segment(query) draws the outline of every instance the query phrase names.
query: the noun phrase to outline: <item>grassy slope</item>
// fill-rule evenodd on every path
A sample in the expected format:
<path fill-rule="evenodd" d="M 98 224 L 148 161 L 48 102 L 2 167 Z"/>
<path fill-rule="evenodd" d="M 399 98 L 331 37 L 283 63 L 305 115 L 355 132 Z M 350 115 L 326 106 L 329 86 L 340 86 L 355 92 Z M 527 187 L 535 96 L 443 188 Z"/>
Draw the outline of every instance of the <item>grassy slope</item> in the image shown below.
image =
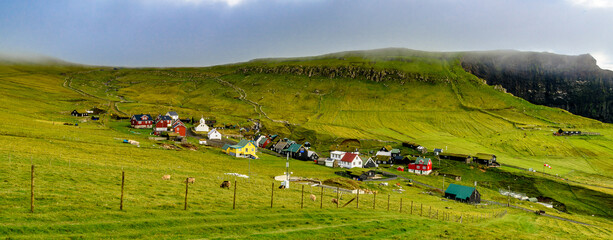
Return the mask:
<path fill-rule="evenodd" d="M 444 222 L 413 216 L 385 212 L 386 202 L 380 197 L 377 203 L 377 211 L 344 209 L 338 210 L 328 200 L 324 204 L 327 210 L 318 210 L 318 204 L 308 201 L 305 210 L 299 210 L 299 191 L 295 188 L 288 191 L 277 191 L 275 210 L 268 211 L 271 177 L 284 172 L 284 160 L 264 155 L 262 160 L 252 161 L 253 182 L 239 181 L 238 211 L 231 211 L 231 192 L 216 187 L 222 179 L 234 180 L 222 174 L 226 172 L 247 173 L 248 162 L 220 154 L 217 149 L 202 148 L 196 152 L 165 150 L 146 139 L 146 135 L 133 134 L 124 130 L 128 122 L 118 123 L 103 117 L 102 122 L 83 122 L 77 127 L 58 124 L 78 120 L 66 115 L 74 108 L 83 110 L 94 105 L 109 109 L 107 101 L 80 95 L 63 87 L 60 72 L 75 71 L 91 74 L 88 69 L 1 66 L 2 128 L 0 138 L 1 166 L 0 183 L 4 198 L 0 199 L 0 227 L 0 237 L 62 238 L 75 237 L 160 238 L 167 237 L 202 238 L 233 237 L 240 238 L 261 237 L 335 238 L 352 237 L 406 238 L 418 233 L 430 238 L 462 235 L 471 238 L 507 237 L 538 238 L 556 236 L 560 238 L 605 238 L 611 234 L 609 221 L 577 214 L 574 218 L 598 226 L 586 227 L 512 211 L 503 218 L 466 224 Z M 119 94 L 139 102 L 118 105 L 126 112 L 162 112 L 168 109 L 179 109 L 184 114 L 216 116 L 220 121 L 234 122 L 258 116 L 250 105 L 236 99 L 237 93 L 214 80 L 218 76 L 245 89 L 249 99 L 258 100 L 272 119 L 285 119 L 298 124 L 293 130 L 318 139 L 321 144 L 332 142 L 336 138 L 349 137 L 403 141 L 412 140 L 434 145 L 444 140 L 452 148 L 472 153 L 476 149 L 504 151 L 509 144 L 515 148 L 517 143 L 510 142 L 491 148 L 481 137 L 493 135 L 503 127 L 521 136 L 521 132 L 510 124 L 506 126 L 498 115 L 510 119 L 515 112 L 490 114 L 460 106 L 471 103 L 470 91 L 483 87 L 471 85 L 444 86 L 416 83 L 405 86 L 385 86 L 361 80 L 346 80 L 348 84 L 339 84 L 337 79 L 260 75 L 225 75 L 228 69 L 125 70 L 117 71 L 124 75 L 111 82 L 114 87 L 122 85 Z M 505 209 L 493 206 L 479 210 L 455 202 L 441 202 L 438 197 L 421 194 L 422 189 L 409 188 L 405 194 L 393 193 L 390 188 L 380 188 L 381 196 L 391 193 L 392 209 L 397 208 L 401 196 L 405 202 L 405 212 L 410 200 L 443 211 L 447 207 L 467 215 L 491 214 Z M 566 113 L 531 105 L 499 95 L 502 99 L 531 107 L 531 114 L 541 116 L 548 114 L 575 124 L 586 124 L 602 132 L 610 130 Z M 607 137 L 551 141 L 547 131 L 541 130 L 528 137 L 545 140 L 553 146 L 566 146 L 571 140 L 574 147 L 591 146 L 590 142 L 598 142 L 604 146 L 593 148 L 606 154 Z M 333 170 L 304 162 L 293 161 L 292 166 L 295 175 L 324 179 L 334 177 Z M 88 85 L 75 79 L 72 86 L 112 101 L 120 99 L 94 83 L 106 82 L 116 71 L 103 71 L 98 80 Z M 35 214 L 28 214 L 30 162 L 37 165 L 37 197 Z M 191 175 L 199 180 L 190 188 L 190 211 L 181 211 L 184 189 L 181 179 Z M 117 211 L 121 169 L 127 171 L 126 212 Z M 119 139 L 135 139 L 141 141 L 141 148 L 119 143 Z M 294 111 L 289 115 L 278 102 L 294 102 Z M 286 127 L 265 121 L 270 129 L 289 132 Z M 389 98 L 377 97 L 377 90 L 392 91 Z M 372 206 L 371 194 L 361 201 L 361 206 Z M 464 91 L 463 104 L 456 96 L 454 87 Z M 324 96 L 311 96 L 312 89 L 324 89 Z M 160 176 L 169 173 L 173 175 L 173 181 L 161 181 Z M 153 79 L 162 86 L 154 90 L 149 79 Z M 473 120 L 494 122 L 477 126 Z M 159 104 L 173 104 L 161 111 Z M 592 165 L 608 167 L 608 161 Z M 307 85 L 307 90 L 295 89 L 302 84 Z M 277 91 L 272 98 L 265 91 Z M 426 102 L 438 110 L 423 107 Z M 327 191 L 325 199 L 336 196 Z M 571 169 L 582 163 L 567 165 Z M 526 160 L 514 159 L 519 165 Z M 587 156 L 583 162 L 592 162 Z M 186 93 L 179 97 L 173 93 Z"/>

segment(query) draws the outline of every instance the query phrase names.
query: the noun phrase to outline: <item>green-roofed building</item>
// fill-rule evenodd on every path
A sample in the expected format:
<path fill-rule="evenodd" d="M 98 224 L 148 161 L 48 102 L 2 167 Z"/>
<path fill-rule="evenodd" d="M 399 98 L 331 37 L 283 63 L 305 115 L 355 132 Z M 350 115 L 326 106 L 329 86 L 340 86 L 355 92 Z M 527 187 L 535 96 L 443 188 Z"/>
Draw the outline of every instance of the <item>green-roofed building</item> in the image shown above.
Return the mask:
<path fill-rule="evenodd" d="M 282 149 L 282 154 L 286 154 L 288 152 L 290 153 L 291 157 L 296 159 L 303 160 L 309 160 L 308 151 L 302 144 L 294 143 L 287 148 L 283 150 Z"/>
<path fill-rule="evenodd" d="M 481 196 L 477 189 L 473 187 L 471 187 L 460 185 L 454 184 L 450 184 L 445 192 L 445 197 L 449 199 L 453 199 L 459 201 L 469 203 L 480 203 L 480 198 Z"/>

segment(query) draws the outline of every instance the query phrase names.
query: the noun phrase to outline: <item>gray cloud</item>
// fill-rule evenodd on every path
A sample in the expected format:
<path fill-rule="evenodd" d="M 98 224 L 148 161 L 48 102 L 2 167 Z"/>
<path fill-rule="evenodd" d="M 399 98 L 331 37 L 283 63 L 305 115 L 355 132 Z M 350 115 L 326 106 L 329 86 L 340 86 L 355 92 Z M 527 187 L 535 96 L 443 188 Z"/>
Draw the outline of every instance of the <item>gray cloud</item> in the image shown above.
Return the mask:
<path fill-rule="evenodd" d="M 241 0 L 184 0 L 180 1 L 160 0 L 142 1 L 60 1 L 48 2 L 26 1 L 2 1 L 0 5 L 0 52 L 33 52 L 87 64 L 139 66 L 201 66 L 243 61 L 263 57 L 280 57 L 314 55 L 338 51 L 392 47 L 402 47 L 432 51 L 451 51 L 509 49 L 544 51 L 572 55 L 592 52 L 602 66 L 613 68 L 613 31 L 608 30 L 613 23 L 613 8 L 605 0 L 545 1 L 488 1 L 484 0 L 470 1 L 445 0 L 437 1 L 374 1 L 358 0 L 318 1 L 300 0 L 285 1 Z"/>

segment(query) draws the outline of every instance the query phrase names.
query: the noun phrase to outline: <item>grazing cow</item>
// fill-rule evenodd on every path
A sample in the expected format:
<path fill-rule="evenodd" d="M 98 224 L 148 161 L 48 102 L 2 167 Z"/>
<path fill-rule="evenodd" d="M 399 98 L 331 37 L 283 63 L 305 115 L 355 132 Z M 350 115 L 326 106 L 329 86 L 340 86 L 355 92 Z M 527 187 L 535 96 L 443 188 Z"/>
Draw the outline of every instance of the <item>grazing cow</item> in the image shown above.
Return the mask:
<path fill-rule="evenodd" d="M 220 186 L 220 188 L 227 188 L 229 189 L 231 185 L 232 184 L 228 181 L 224 181 Z"/>
<path fill-rule="evenodd" d="M 162 180 L 170 180 L 171 176 L 172 175 L 163 175 Z"/>
<path fill-rule="evenodd" d="M 188 183 L 193 183 L 191 184 L 195 183 L 195 178 L 191 177 L 187 178 L 186 181 Z"/>
<path fill-rule="evenodd" d="M 333 202 L 331 203 L 338 204 L 339 203 L 337 199 L 335 198 L 334 197 L 331 201 Z"/>
<path fill-rule="evenodd" d="M 312 194 L 311 193 L 310 198 L 313 202 L 314 201 L 316 200 L 316 196 Z"/>

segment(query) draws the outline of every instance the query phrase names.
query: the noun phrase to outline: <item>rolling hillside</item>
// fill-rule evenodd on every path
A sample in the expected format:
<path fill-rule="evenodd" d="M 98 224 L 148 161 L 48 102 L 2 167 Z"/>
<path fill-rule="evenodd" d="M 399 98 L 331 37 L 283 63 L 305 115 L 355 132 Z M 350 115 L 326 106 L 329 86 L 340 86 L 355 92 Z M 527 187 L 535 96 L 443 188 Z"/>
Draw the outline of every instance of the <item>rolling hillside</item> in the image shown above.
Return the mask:
<path fill-rule="evenodd" d="M 0 198 L 0 223 L 0 237 L 7 238 L 293 238 L 410 238 L 418 234 L 426 238 L 582 238 L 605 239 L 611 236 L 613 169 L 613 129 L 610 124 L 570 114 L 566 111 L 532 104 L 487 85 L 480 79 L 464 71 L 459 61 L 460 53 L 431 53 L 400 49 L 388 49 L 379 51 L 349 52 L 314 57 L 286 59 L 261 59 L 239 64 L 201 68 L 141 69 L 56 65 L 5 64 L 0 66 L 0 93 L 3 127 L 0 131 L 0 186 L 4 197 Z M 515 201 L 511 203 L 530 209 L 544 209 L 553 215 L 591 224 L 587 226 L 539 216 L 519 210 L 495 205 L 479 207 L 445 201 L 425 188 L 407 187 L 405 193 L 398 193 L 391 187 L 362 183 L 361 188 L 379 191 L 373 210 L 373 195 L 360 196 L 360 208 L 348 207 L 338 209 L 329 200 L 336 194 L 326 190 L 322 206 L 305 198 L 305 209 L 300 209 L 300 187 L 275 191 L 274 207 L 270 211 L 271 178 L 285 172 L 285 159 L 263 154 L 261 160 L 234 159 L 211 147 L 199 147 L 195 152 L 178 145 L 176 151 L 148 139 L 148 132 L 128 129 L 129 122 L 111 119 L 110 114 L 163 113 L 172 109 L 183 116 L 215 118 L 219 124 L 250 126 L 256 119 L 262 123 L 266 132 L 312 143 L 315 150 L 324 152 L 346 139 L 359 139 L 363 151 L 380 147 L 383 141 L 396 146 L 405 141 L 417 142 L 429 148 L 445 148 L 448 152 L 472 154 L 482 152 L 497 154 L 500 163 L 540 170 L 544 161 L 553 166 L 549 171 L 579 183 L 569 183 L 554 177 L 528 173 L 509 168 L 482 171 L 444 160 L 438 171 L 464 176 L 464 182 L 445 181 L 467 185 L 474 180 L 484 185 L 480 190 L 486 200 L 505 201 L 495 189 L 508 185 L 551 198 L 566 206 L 566 212 L 547 209 L 536 204 Z M 338 177 L 333 169 L 291 159 L 293 175 L 324 180 Z M 250 173 L 251 180 L 238 178 L 238 207 L 232 211 L 232 190 L 218 188 L 220 181 L 237 179 L 225 173 Z M 95 106 L 107 110 L 99 122 L 69 116 L 72 109 L 85 110 Z M 35 213 L 29 213 L 30 167 L 36 164 L 36 192 Z M 597 136 L 554 137 L 552 133 L 560 128 L 601 133 Z M 122 170 L 126 172 L 125 211 L 118 211 Z M 442 176 L 419 177 L 402 173 L 407 177 L 439 187 Z M 189 209 L 184 211 L 185 178 L 189 176 L 198 179 L 189 189 Z M 436 217 L 417 215 L 417 203 L 438 211 Z M 465 219 L 463 223 L 443 219 L 443 212 Z M 140 147 L 122 143 L 122 138 L 141 141 Z M 319 189 L 307 187 L 305 193 L 319 196 Z M 160 179 L 165 173 L 174 176 L 169 182 Z M 389 193 L 392 211 L 388 212 L 386 198 Z M 407 184 L 401 180 L 393 180 L 391 184 Z M 351 197 L 345 196 L 341 201 L 345 204 Z"/>

